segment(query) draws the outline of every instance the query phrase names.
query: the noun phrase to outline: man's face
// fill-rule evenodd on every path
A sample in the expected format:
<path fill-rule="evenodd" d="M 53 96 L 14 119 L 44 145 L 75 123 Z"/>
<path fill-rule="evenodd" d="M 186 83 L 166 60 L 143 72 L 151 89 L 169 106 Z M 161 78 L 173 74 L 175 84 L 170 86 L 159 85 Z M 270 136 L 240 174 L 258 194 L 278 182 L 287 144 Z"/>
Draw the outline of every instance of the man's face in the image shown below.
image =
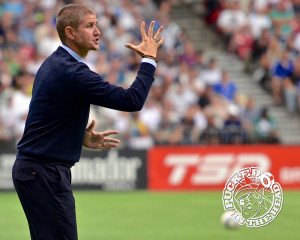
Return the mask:
<path fill-rule="evenodd" d="M 76 44 L 80 52 L 86 52 L 86 55 L 89 50 L 98 50 L 99 46 L 100 32 L 98 28 L 96 16 L 94 15 L 88 15 L 83 18 L 83 22 L 79 25 L 78 29 L 75 30 L 74 37 L 75 44 Z"/>

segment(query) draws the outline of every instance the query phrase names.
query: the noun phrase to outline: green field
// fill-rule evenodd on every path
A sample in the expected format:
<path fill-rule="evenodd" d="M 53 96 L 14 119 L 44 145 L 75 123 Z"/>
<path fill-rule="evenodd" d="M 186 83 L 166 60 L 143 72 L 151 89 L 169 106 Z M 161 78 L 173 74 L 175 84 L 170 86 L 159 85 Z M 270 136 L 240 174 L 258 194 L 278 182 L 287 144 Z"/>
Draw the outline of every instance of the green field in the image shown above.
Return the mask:
<path fill-rule="evenodd" d="M 245 226 L 238 230 L 227 230 L 220 223 L 220 217 L 223 211 L 221 196 L 221 192 L 154 193 L 145 191 L 131 192 L 115 192 L 85 191 L 76 191 L 74 194 L 76 199 L 79 240 L 198 240 L 204 239 L 219 240 L 253 239 L 292 240 L 299 239 L 300 233 L 300 192 L 284 192 L 284 199 L 282 211 L 277 218 L 268 226 L 257 229 L 247 229 Z M 7 193 L 0 193 L 0 240 L 25 240 L 30 239 L 26 219 L 19 202 L 15 193 L 11 192 Z"/>

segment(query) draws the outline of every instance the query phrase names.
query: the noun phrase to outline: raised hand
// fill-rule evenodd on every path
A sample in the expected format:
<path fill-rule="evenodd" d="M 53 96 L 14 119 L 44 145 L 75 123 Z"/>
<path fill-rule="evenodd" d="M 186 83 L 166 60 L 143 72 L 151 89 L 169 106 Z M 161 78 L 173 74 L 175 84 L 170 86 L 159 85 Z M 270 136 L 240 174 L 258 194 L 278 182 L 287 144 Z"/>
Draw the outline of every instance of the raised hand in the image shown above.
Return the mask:
<path fill-rule="evenodd" d="M 133 50 L 139 54 L 140 56 L 149 55 L 155 57 L 156 57 L 157 53 L 157 49 L 162 45 L 164 41 L 164 37 L 159 40 L 160 35 L 163 29 L 162 25 L 153 37 L 153 27 L 156 21 L 152 21 L 149 27 L 148 33 L 148 37 L 146 34 L 145 29 L 145 24 L 144 20 L 141 24 L 141 31 L 142 41 L 138 46 L 128 43 L 125 44 L 125 47 L 129 48 Z"/>
<path fill-rule="evenodd" d="M 107 136 L 109 136 L 113 134 L 118 134 L 118 131 L 114 130 L 107 131 L 98 133 L 98 132 L 93 131 L 93 129 L 95 125 L 95 120 L 93 120 L 89 127 L 86 128 L 84 141 L 82 146 L 93 149 L 97 149 L 108 150 L 115 147 L 118 147 L 118 143 L 120 143 L 120 141 L 116 139 L 112 138 L 108 138 Z"/>

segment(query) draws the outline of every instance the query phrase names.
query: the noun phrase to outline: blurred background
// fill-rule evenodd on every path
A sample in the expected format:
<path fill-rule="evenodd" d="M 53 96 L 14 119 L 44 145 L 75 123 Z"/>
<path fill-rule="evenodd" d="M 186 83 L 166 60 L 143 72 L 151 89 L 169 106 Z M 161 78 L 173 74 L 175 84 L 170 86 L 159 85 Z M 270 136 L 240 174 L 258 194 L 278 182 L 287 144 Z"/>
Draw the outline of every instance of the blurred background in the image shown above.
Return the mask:
<path fill-rule="evenodd" d="M 11 177 L 11 168 L 15 158 L 16 144 L 22 135 L 28 111 L 34 77 L 40 65 L 60 44 L 55 25 L 56 15 L 62 7 L 71 3 L 83 3 L 94 9 L 97 15 L 101 33 L 100 51 L 90 52 L 85 61 L 88 66 L 111 83 L 128 88 L 133 81 L 142 59 L 124 46 L 127 42 L 137 44 L 141 41 L 140 24 L 144 19 L 147 26 L 154 19 L 156 31 L 163 24 L 165 41 L 158 53 L 158 64 L 153 85 L 144 107 L 140 112 L 127 113 L 91 105 L 90 121 L 95 118 L 97 132 L 115 128 L 121 133 L 117 136 L 121 141 L 119 149 L 107 152 L 90 151 L 84 150 L 80 162 L 72 170 L 77 206 L 79 239 L 198 239 L 248 239 L 252 238 L 297 239 L 300 235 L 299 229 L 296 225 L 300 218 L 299 202 L 300 196 L 300 54 L 300 0 L 294 0 L 98 0 L 12 0 L 0 2 L 0 239 L 30 239 L 25 217 L 13 188 Z M 283 209 L 276 220 L 268 226 L 257 230 L 243 228 L 235 231 L 226 230 L 219 221 L 222 214 L 222 191 L 228 178 L 235 172 L 247 166 L 253 166 L 272 173 L 283 189 L 284 197 Z"/>

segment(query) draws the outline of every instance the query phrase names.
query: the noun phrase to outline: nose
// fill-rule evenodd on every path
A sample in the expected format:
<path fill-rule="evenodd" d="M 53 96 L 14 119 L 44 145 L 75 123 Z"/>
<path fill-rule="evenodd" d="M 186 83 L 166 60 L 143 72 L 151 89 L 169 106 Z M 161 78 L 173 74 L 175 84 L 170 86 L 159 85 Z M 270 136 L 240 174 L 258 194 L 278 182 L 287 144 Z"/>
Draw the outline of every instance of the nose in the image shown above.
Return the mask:
<path fill-rule="evenodd" d="M 98 27 L 96 26 L 94 29 L 94 35 L 96 36 L 100 36 L 101 34 L 101 33 Z"/>

